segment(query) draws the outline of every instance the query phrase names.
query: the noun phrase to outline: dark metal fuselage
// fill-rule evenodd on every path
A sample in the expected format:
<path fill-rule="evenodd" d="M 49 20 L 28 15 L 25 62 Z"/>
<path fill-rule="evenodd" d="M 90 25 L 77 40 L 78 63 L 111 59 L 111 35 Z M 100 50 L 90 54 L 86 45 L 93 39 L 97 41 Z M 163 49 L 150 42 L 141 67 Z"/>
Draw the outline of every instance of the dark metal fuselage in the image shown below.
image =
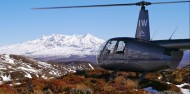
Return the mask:
<path fill-rule="evenodd" d="M 143 41 L 138 39 L 125 37 L 122 37 L 118 38 L 113 38 L 107 41 L 106 45 L 104 47 L 101 51 L 97 58 L 98 63 L 102 68 L 110 70 L 119 70 L 130 71 L 143 72 L 147 72 L 156 71 L 164 69 L 171 69 L 177 67 L 177 66 L 181 60 L 183 55 L 183 51 L 179 51 L 178 49 L 173 48 L 169 49 L 165 47 L 163 47 L 159 45 L 154 42 L 148 41 Z M 109 45 L 111 45 L 114 47 L 110 48 L 109 49 Z"/>

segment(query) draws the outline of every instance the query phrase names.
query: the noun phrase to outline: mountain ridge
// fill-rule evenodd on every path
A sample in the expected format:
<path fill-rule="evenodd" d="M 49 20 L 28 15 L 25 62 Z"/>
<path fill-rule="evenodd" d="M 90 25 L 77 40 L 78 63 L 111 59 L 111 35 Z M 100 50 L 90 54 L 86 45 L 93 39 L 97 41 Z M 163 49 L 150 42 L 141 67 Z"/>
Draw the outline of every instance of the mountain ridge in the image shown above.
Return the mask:
<path fill-rule="evenodd" d="M 54 34 L 47 36 L 43 36 L 40 38 L 22 43 L 8 46 L 2 47 L 0 47 L 0 54 L 11 54 L 24 55 L 36 58 L 56 57 L 60 57 L 67 58 L 71 56 L 85 57 L 89 55 L 93 55 L 95 56 L 99 48 L 102 44 L 105 41 L 94 36 L 90 34 L 83 35 L 79 35 L 75 34 L 71 36 L 58 34 Z"/>

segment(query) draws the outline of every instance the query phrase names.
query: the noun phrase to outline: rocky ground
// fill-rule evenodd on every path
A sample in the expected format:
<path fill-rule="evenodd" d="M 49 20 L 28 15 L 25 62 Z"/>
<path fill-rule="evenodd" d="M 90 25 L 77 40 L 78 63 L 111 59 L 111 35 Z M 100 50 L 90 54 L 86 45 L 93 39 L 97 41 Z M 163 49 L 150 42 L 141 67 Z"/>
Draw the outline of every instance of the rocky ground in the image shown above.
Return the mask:
<path fill-rule="evenodd" d="M 48 79 L 62 76 L 63 75 L 70 73 L 75 73 L 77 69 L 78 70 L 86 70 L 93 69 L 97 66 L 95 66 L 89 62 L 81 61 L 63 62 L 42 62 L 25 56 L 17 55 L 9 54 L 11 55 L 4 54 L 2 55 L 0 55 L 0 84 L 4 83 L 5 82 L 22 80 L 29 78 L 39 78 Z"/>

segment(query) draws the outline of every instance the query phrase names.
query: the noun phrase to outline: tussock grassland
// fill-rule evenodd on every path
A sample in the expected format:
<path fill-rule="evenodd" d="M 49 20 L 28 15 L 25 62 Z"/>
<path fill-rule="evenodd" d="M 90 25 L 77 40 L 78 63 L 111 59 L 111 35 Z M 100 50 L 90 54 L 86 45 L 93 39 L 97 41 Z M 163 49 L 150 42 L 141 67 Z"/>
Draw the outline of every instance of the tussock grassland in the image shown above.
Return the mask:
<path fill-rule="evenodd" d="M 133 72 L 118 72 L 116 77 L 112 80 L 108 80 L 110 75 L 111 75 L 111 72 L 106 70 L 100 69 L 90 70 L 84 71 L 80 71 L 76 73 L 72 74 L 65 75 L 61 77 L 57 78 L 49 79 L 39 79 L 35 78 L 31 79 L 27 79 L 17 82 L 21 82 L 21 84 L 20 85 L 16 85 L 17 81 L 12 82 L 8 82 L 4 84 L 0 85 L 0 94 L 152 94 L 152 92 L 144 90 L 144 88 L 148 87 L 152 87 L 154 89 L 159 91 L 160 92 L 168 92 L 181 93 L 180 89 L 174 84 L 176 84 L 189 83 L 190 67 L 186 67 L 188 68 L 178 69 L 174 70 L 176 71 L 170 71 L 166 73 L 167 76 L 171 84 L 167 84 L 159 73 L 150 73 L 146 75 L 144 79 L 140 82 L 138 82 L 138 80 L 137 73 Z M 14 85 L 12 86 L 8 85 L 8 83 Z M 184 88 L 189 88 L 188 86 L 184 86 Z"/>

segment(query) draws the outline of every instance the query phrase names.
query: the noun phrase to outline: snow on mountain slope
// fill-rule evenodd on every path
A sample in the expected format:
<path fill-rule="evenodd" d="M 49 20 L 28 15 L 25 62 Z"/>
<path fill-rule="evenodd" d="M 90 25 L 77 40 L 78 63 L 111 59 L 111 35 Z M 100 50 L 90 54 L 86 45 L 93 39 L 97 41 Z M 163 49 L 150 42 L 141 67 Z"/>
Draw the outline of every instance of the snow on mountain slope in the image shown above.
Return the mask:
<path fill-rule="evenodd" d="M 0 47 L 0 54 L 14 54 L 30 56 L 35 57 L 40 57 L 57 56 L 69 57 L 72 55 L 82 56 L 89 55 L 96 55 L 97 50 L 98 50 L 100 45 L 104 42 L 104 40 L 97 38 L 89 34 L 84 35 L 76 35 L 70 36 L 58 34 L 54 34 L 49 36 L 44 36 L 38 39 L 31 41 L 25 42 L 21 44 L 18 44 L 4 47 Z"/>
<path fill-rule="evenodd" d="M 80 62 L 76 64 L 74 63 L 69 64 L 59 63 L 50 63 L 38 61 L 24 56 L 18 55 L 11 55 L 3 54 L 5 55 L 0 55 L 0 84 L 4 81 L 23 80 L 21 79 L 30 78 L 47 78 L 58 77 L 64 75 L 68 73 L 72 73 L 77 71 L 78 70 L 85 70 L 94 69 L 94 66 L 90 64 L 92 63 L 86 62 Z"/>

